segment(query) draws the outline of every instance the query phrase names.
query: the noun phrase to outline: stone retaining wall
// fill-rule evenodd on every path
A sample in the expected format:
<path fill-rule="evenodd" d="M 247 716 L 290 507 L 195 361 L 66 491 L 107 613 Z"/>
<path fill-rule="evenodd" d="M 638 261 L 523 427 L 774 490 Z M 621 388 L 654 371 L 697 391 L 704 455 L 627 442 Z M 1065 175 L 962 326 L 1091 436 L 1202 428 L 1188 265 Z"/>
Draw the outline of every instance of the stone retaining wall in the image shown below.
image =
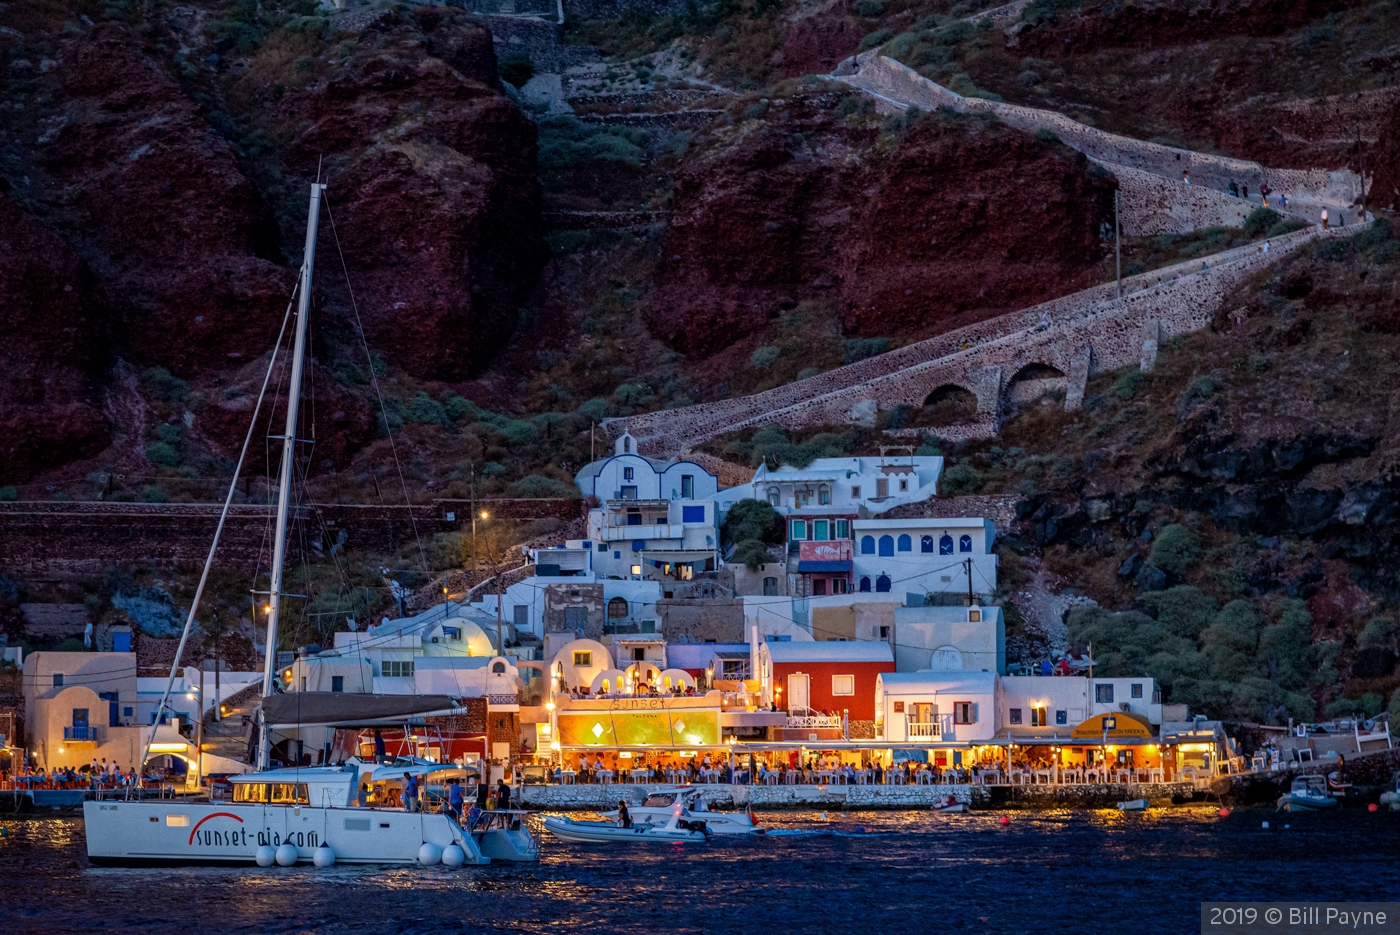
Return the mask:
<path fill-rule="evenodd" d="M 756 809 L 774 809 L 822 807 L 845 809 L 897 809 L 926 808 L 951 796 L 971 806 L 988 803 L 991 797 L 983 787 L 964 785 L 830 785 L 782 785 L 778 786 L 703 784 L 697 786 L 708 806 L 717 809 L 742 809 L 751 805 Z M 640 803 L 649 792 L 673 789 L 667 785 L 586 784 L 582 785 L 527 785 L 520 788 L 519 797 L 524 807 L 551 810 L 612 810 L 624 799 L 633 804 Z"/>
<path fill-rule="evenodd" d="M 1186 186 L 1142 170 L 1119 166 L 1109 166 L 1118 179 L 1120 194 L 1120 221 L 1122 233 L 1128 236 L 1143 236 L 1164 233 L 1186 233 L 1214 226 L 1240 227 L 1256 206 L 1244 199 L 1198 185 Z"/>
<path fill-rule="evenodd" d="M 1349 236 L 1361 226 L 1324 233 L 1315 226 L 1272 240 L 1267 254 L 1255 243 L 1213 255 L 1204 261 L 1194 260 L 1124 279 L 1121 300 L 1113 282 L 946 333 L 888 353 L 759 394 L 606 421 L 603 425 L 613 436 L 630 430 L 644 450 L 660 454 L 679 451 L 719 434 L 755 425 L 776 424 L 791 428 L 853 421 L 857 405 L 872 400 L 880 410 L 903 404 L 919 406 L 933 389 L 949 384 L 965 387 L 977 397 L 986 418 L 973 426 L 936 429 L 936 433 L 951 438 L 957 429 L 971 429 L 967 437 L 983 437 L 994 428 L 1000 395 L 1018 371 L 1029 363 L 1046 364 L 1070 375 L 1077 354 L 1090 348 L 1089 371 L 1112 369 L 1141 361 L 1144 328 L 1150 320 L 1162 322 L 1157 340 L 1192 331 L 1208 322 L 1225 297 L 1249 276 L 1320 237 Z"/>

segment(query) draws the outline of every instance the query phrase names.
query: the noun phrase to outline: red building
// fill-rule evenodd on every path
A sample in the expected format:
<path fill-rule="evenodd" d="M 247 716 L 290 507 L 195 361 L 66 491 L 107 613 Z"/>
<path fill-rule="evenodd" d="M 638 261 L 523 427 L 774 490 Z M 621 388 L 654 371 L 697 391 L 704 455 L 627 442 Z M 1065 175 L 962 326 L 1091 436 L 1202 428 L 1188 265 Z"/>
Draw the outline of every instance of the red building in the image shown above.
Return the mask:
<path fill-rule="evenodd" d="M 880 674 L 894 672 L 895 664 L 891 648 L 887 643 L 868 641 L 763 642 L 759 649 L 760 679 L 777 707 L 787 711 L 790 717 L 848 717 L 850 737 L 874 736 L 876 680 Z"/>

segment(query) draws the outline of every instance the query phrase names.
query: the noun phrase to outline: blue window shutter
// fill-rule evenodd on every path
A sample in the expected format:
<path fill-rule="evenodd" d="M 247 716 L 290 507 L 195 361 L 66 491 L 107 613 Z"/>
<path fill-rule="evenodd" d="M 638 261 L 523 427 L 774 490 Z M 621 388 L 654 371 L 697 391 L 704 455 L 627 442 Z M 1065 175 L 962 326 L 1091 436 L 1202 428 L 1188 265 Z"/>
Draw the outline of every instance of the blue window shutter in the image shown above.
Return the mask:
<path fill-rule="evenodd" d="M 894 556 L 894 538 L 888 535 L 882 535 L 879 540 L 879 556 Z"/>
<path fill-rule="evenodd" d="M 930 554 L 934 552 L 934 545 L 933 536 L 926 535 L 921 538 L 921 552 Z"/>
<path fill-rule="evenodd" d="M 907 534 L 903 534 L 898 537 L 897 548 L 899 552 L 908 552 L 912 550 L 912 542 L 911 537 Z"/>
<path fill-rule="evenodd" d="M 869 592 L 871 589 L 871 579 L 867 576 L 862 576 L 860 580 L 859 589 L 862 592 Z"/>
<path fill-rule="evenodd" d="M 861 543 L 861 554 L 875 554 L 875 541 L 873 536 L 862 536 Z"/>
<path fill-rule="evenodd" d="M 881 574 L 876 581 L 876 592 L 889 592 L 891 589 L 891 581 L 889 577 Z"/>
<path fill-rule="evenodd" d="M 961 535 L 959 542 L 959 551 L 965 553 L 972 553 L 972 539 L 970 535 Z"/>
<path fill-rule="evenodd" d="M 682 520 L 686 523 L 700 523 L 705 521 L 705 507 L 702 505 L 691 506 L 687 505 L 682 507 Z"/>
<path fill-rule="evenodd" d="M 939 541 L 939 554 L 948 555 L 953 555 L 953 541 L 950 535 L 944 534 Z"/>

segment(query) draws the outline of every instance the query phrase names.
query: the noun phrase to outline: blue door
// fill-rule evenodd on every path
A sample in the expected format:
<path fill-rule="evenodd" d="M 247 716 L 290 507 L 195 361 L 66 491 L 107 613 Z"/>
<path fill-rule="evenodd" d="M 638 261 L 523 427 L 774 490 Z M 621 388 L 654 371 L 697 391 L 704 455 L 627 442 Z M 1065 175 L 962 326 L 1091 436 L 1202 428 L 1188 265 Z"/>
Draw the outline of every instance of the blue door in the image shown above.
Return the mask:
<path fill-rule="evenodd" d="M 115 692 L 106 692 L 98 694 L 100 698 L 107 701 L 109 705 L 108 711 L 109 717 L 109 727 L 121 727 L 119 705 L 119 695 Z"/>

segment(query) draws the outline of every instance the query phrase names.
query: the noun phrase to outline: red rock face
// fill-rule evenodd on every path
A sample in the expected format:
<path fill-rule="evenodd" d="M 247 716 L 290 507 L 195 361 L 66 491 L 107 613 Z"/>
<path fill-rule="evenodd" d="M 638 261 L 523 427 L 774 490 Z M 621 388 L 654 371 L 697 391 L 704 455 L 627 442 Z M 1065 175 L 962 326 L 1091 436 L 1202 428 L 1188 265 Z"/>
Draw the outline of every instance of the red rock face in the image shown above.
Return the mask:
<path fill-rule="evenodd" d="M 135 36 L 123 27 L 105 27 L 72 40 L 57 68 L 45 76 L 45 90 L 54 95 L 53 129 L 36 140 L 33 154 L 44 183 L 32 196 L 52 212 L 53 224 L 98 274 L 112 302 L 121 354 L 139 366 L 162 365 L 179 374 L 222 365 L 229 353 L 258 354 L 267 347 L 295 276 L 269 259 L 276 254 L 275 228 L 254 187 L 240 170 L 229 145 L 212 131 L 197 106 L 159 64 L 145 54 Z"/>
<path fill-rule="evenodd" d="M 1104 248 L 1098 238 L 1099 222 L 1111 216 L 1112 178 L 1091 172 L 1083 156 L 983 119 L 928 117 L 898 137 L 879 137 L 879 125 L 854 126 L 834 118 L 829 97 L 790 101 L 786 116 L 775 103 L 763 123 L 745 121 L 680 169 L 675 190 L 675 214 L 663 240 L 657 290 L 646 322 L 655 335 L 685 353 L 712 353 L 755 331 L 784 307 L 801 300 L 836 296 L 846 331 L 857 334 L 920 337 L 1019 308 L 1096 283 Z"/>
<path fill-rule="evenodd" d="M 450 25 L 388 17 L 362 35 L 352 60 L 330 80 L 284 96 L 265 116 L 280 126 L 305 126 L 288 144 L 283 162 L 286 175 L 305 175 L 325 153 L 332 209 L 370 346 L 391 362 L 427 379 L 458 380 L 474 374 L 491 361 L 514 329 L 519 307 L 534 287 L 544 262 L 533 126 L 501 93 L 489 33 L 470 23 Z M 350 304 L 331 239 L 326 239 L 320 276 L 330 311 L 350 326 Z"/>
<path fill-rule="evenodd" d="M 1396 103 L 1382 121 L 1379 138 L 1374 148 L 1367 147 L 1368 164 L 1366 170 L 1373 178 L 1370 189 L 1369 206 L 1394 210 L 1400 203 L 1400 103 Z"/>
<path fill-rule="evenodd" d="M 783 50 L 783 62 L 786 76 L 797 77 L 809 74 L 828 74 L 845 58 L 849 58 L 855 53 L 864 34 L 871 30 L 856 17 L 828 14 L 818 14 L 796 20 L 790 24 Z"/>
<path fill-rule="evenodd" d="M 0 193 L 0 373 L 0 479 L 7 483 L 26 481 L 55 461 L 64 462 L 93 455 L 109 444 L 109 432 L 96 397 L 95 384 L 106 350 L 102 325 L 106 310 L 76 255 L 56 235 Z"/>

